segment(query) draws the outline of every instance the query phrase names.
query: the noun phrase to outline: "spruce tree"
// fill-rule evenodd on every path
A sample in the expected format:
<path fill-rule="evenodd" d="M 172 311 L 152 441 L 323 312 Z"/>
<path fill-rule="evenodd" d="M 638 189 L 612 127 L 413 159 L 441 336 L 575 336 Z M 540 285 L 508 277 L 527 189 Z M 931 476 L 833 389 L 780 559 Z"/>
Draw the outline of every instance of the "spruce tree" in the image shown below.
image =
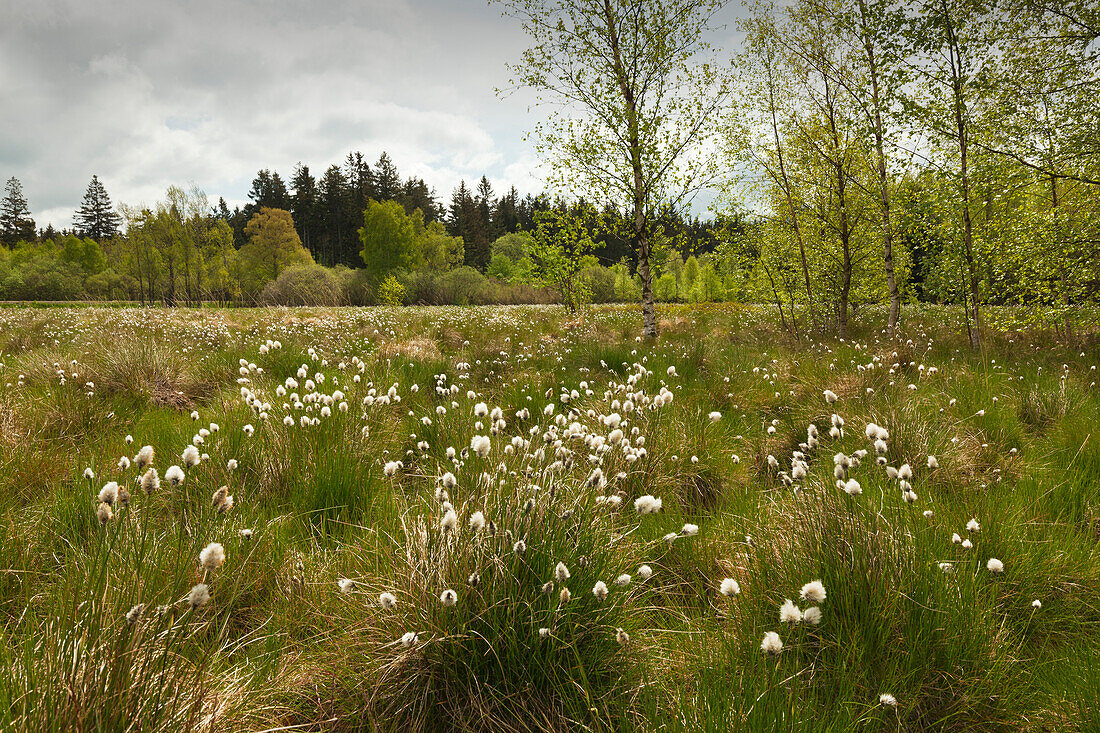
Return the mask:
<path fill-rule="evenodd" d="M 449 233 L 453 236 L 459 236 L 463 238 L 465 265 L 484 271 L 488 264 L 490 244 L 488 228 L 482 218 L 477 202 L 463 180 L 453 194 L 450 210 Z"/>
<path fill-rule="evenodd" d="M 99 243 L 111 238 L 117 234 L 121 218 L 113 209 L 108 195 L 105 188 L 94 174 L 83 198 L 81 206 L 74 215 L 74 226 L 80 236 L 92 238 Z"/>
<path fill-rule="evenodd" d="M 375 193 L 378 201 L 384 201 L 396 199 L 402 193 L 402 186 L 397 168 L 387 153 L 383 151 L 375 165 L 374 175 Z"/>
<path fill-rule="evenodd" d="M 321 222 L 322 236 L 322 243 L 319 250 L 323 254 L 324 262 L 330 265 L 355 263 L 359 256 L 356 245 L 349 233 L 347 211 L 348 188 L 346 178 L 340 167 L 334 164 L 329 167 L 318 183 L 318 192 L 319 200 L 318 211 Z"/>
<path fill-rule="evenodd" d="M 483 175 L 479 183 L 476 201 L 480 228 L 484 231 L 486 237 L 489 242 L 493 241 L 502 233 L 493 218 L 496 203 L 491 185 L 487 177 Z"/>
<path fill-rule="evenodd" d="M 294 192 L 291 198 L 291 210 L 296 229 L 303 244 L 318 261 L 323 261 L 319 253 L 318 220 L 318 191 L 316 182 L 307 165 L 300 163 L 296 167 L 294 176 L 291 182 Z"/>
<path fill-rule="evenodd" d="M 17 178 L 11 177 L 6 184 L 4 197 L 0 204 L 0 233 L 5 243 L 10 244 L 20 241 L 33 241 L 35 237 L 35 223 L 31 216 L 21 183 Z"/>

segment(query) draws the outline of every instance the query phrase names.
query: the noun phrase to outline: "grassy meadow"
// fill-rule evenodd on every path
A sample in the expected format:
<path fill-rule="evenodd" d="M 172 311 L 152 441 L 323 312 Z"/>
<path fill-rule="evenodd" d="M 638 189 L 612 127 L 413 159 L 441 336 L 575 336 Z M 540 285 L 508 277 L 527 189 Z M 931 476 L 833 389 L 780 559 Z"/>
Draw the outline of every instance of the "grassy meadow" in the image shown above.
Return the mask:
<path fill-rule="evenodd" d="M 254 309 L 0 308 L 0 731 L 1100 731 L 1100 331 L 1095 313 L 1081 313 L 1072 331 L 1027 326 L 1026 312 L 991 309 L 985 348 L 971 352 L 958 309 L 903 310 L 901 334 L 887 342 L 881 310 L 861 309 L 849 340 L 792 340 L 766 308 L 729 306 L 662 306 L 658 340 L 642 341 L 637 307 L 591 308 L 574 317 L 559 307 Z"/>

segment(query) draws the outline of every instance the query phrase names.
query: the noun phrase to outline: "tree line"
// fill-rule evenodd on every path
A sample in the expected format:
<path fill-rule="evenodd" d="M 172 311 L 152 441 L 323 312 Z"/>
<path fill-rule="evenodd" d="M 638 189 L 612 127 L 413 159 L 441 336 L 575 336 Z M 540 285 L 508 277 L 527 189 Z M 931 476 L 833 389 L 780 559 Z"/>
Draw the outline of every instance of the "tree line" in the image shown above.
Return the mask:
<path fill-rule="evenodd" d="M 540 220 L 551 215 L 582 217 L 592 228 L 592 246 L 582 269 L 602 284 L 578 290 L 602 301 L 629 299 L 634 290 L 620 287 L 618 296 L 609 286 L 609 265 L 630 268 L 631 242 L 623 233 L 622 214 L 609 205 L 598 211 L 582 200 L 552 199 L 547 193 L 521 196 L 514 187 L 498 197 L 484 175 L 474 188 L 462 180 L 445 206 L 422 179 L 402 178 L 385 151 L 372 167 L 359 152 L 348 153 L 343 166 L 331 165 L 318 181 L 304 164 L 297 165 L 289 186 L 277 170 L 261 169 L 252 181 L 247 204 L 230 209 L 223 197 L 214 205 L 199 188 L 169 187 L 163 199 L 151 206 L 114 205 L 98 175 L 92 178 L 70 229 L 57 231 L 51 226 L 37 231 L 20 181 L 9 178 L 0 208 L 0 299 L 121 299 L 172 305 L 201 303 L 322 302 L 542 302 L 554 297 L 532 263 L 532 251 Z M 663 218 L 676 251 L 707 253 L 718 245 L 715 223 L 668 210 Z M 272 286 L 282 274 L 292 285 Z M 375 245 L 364 250 L 364 236 Z M 392 275 L 384 293 L 379 288 Z"/>

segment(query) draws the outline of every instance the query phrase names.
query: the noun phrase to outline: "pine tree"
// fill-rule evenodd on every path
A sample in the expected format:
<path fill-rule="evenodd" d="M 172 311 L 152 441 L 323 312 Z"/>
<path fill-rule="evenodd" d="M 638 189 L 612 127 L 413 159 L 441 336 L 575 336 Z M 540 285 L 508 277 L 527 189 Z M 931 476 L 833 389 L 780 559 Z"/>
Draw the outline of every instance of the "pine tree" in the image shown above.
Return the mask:
<path fill-rule="evenodd" d="M 119 215 L 113 209 L 108 195 L 105 188 L 94 174 L 83 198 L 81 206 L 74 215 L 74 226 L 80 236 L 91 238 L 100 243 L 113 237 L 117 234 L 121 219 Z"/>
<path fill-rule="evenodd" d="M 486 236 L 489 242 L 495 240 L 502 232 L 492 216 L 496 206 L 496 201 L 493 195 L 492 187 L 487 177 L 483 175 L 479 183 L 476 204 L 481 228 L 486 232 Z"/>
<path fill-rule="evenodd" d="M 464 252 L 465 264 L 483 271 L 487 266 L 490 258 L 488 229 L 484 224 L 478 209 L 478 204 L 463 180 L 452 196 L 448 228 L 450 235 L 462 237 L 464 244 Z"/>
<path fill-rule="evenodd" d="M 422 212 L 425 223 L 441 220 L 443 215 L 442 209 L 436 200 L 434 190 L 429 189 L 424 179 L 410 178 L 406 180 L 402 194 L 399 199 L 410 216 L 417 208 Z"/>
<path fill-rule="evenodd" d="M 387 153 L 383 151 L 375 165 L 374 178 L 376 199 L 380 201 L 395 200 L 401 193 L 401 183 L 397 168 Z"/>
<path fill-rule="evenodd" d="M 34 241 L 36 227 L 29 210 L 27 201 L 24 195 L 21 182 L 16 177 L 11 177 L 6 183 L 5 196 L 0 203 L 0 234 L 6 244 L 13 244 L 19 241 Z"/>
<path fill-rule="evenodd" d="M 297 232 L 303 244 L 313 255 L 316 260 L 323 261 L 319 254 L 317 203 L 318 199 L 318 194 L 316 182 L 311 173 L 308 166 L 299 163 L 296 168 L 292 183 L 294 193 L 291 197 L 291 211 Z"/>
<path fill-rule="evenodd" d="M 353 211 L 355 229 L 362 225 L 362 214 L 371 200 L 375 198 L 374 175 L 361 152 L 357 151 L 348 154 L 345 160 L 344 172 L 348 187 L 349 198 Z"/>
<path fill-rule="evenodd" d="M 508 192 L 497 201 L 493 217 L 493 221 L 501 235 L 518 231 L 520 227 L 518 207 L 519 203 L 519 193 L 513 185 Z"/>
<path fill-rule="evenodd" d="M 264 207 L 270 208 L 287 209 L 290 204 L 289 195 L 285 184 L 278 173 L 265 169 L 261 169 L 253 181 L 248 195 L 253 203 L 248 206 L 257 211 Z"/>
<path fill-rule="evenodd" d="M 322 236 L 322 245 L 319 250 L 324 253 L 324 261 L 331 265 L 342 263 L 347 264 L 355 263 L 358 258 L 357 242 L 353 242 L 347 224 L 347 181 L 339 166 L 331 164 L 319 182 L 319 204 L 318 211 L 321 222 Z"/>

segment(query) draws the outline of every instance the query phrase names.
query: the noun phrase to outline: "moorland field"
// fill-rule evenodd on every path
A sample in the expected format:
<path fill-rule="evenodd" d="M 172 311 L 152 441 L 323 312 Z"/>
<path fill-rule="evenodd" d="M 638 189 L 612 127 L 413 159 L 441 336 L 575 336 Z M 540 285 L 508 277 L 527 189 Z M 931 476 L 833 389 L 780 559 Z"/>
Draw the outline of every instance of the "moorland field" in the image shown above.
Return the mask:
<path fill-rule="evenodd" d="M 24 731 L 1100 731 L 1100 341 L 1096 312 L 1081 310 L 1056 328 L 1040 327 L 1026 310 L 989 308 L 982 350 L 969 349 L 961 309 L 926 307 L 904 309 L 897 339 L 886 340 L 884 311 L 863 307 L 853 319 L 850 339 L 791 339 L 764 307 L 660 306 L 658 339 L 642 339 L 637 307 L 591 307 L 574 316 L 561 307 L 248 309 L 0 308 L 0 729 Z"/>

